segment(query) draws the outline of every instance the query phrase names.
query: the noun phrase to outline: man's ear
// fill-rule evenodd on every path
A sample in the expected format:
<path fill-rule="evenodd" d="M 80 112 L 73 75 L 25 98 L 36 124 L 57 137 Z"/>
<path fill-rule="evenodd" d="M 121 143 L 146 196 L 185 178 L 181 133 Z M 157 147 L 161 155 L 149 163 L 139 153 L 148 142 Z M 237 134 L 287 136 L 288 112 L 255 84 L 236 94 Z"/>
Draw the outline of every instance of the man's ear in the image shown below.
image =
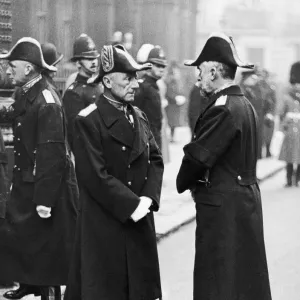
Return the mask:
<path fill-rule="evenodd" d="M 106 88 L 111 89 L 112 85 L 111 82 L 111 78 L 108 76 L 104 76 L 102 80 L 103 84 Z"/>
<path fill-rule="evenodd" d="M 216 67 L 212 67 L 210 71 L 211 73 L 211 80 L 213 81 L 217 79 L 217 68 Z"/>
<path fill-rule="evenodd" d="M 24 74 L 27 76 L 34 70 L 33 66 L 29 63 L 26 63 L 25 66 L 24 70 Z"/>

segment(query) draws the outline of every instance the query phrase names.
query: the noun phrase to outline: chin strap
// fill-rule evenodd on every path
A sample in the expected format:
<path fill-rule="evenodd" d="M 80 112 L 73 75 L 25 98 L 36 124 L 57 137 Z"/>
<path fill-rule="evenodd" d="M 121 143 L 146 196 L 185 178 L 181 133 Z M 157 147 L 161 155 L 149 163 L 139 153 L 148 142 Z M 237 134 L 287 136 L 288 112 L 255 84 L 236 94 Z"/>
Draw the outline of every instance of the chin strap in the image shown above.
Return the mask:
<path fill-rule="evenodd" d="M 87 69 L 81 62 L 80 60 L 79 63 L 82 69 L 85 73 L 87 76 L 88 77 L 92 77 L 95 73 Z"/>

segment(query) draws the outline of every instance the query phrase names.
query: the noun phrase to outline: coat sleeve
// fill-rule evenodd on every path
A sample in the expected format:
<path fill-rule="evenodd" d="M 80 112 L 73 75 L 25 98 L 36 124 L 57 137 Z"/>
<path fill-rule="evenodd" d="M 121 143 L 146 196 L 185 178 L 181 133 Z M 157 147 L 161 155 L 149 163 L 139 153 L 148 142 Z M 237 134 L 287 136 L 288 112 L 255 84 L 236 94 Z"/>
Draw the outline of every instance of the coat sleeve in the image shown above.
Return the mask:
<path fill-rule="evenodd" d="M 150 133 L 149 148 L 149 162 L 148 160 L 149 165 L 148 169 L 147 180 L 141 192 L 141 196 L 146 196 L 152 199 L 153 203 L 151 209 L 155 211 L 158 211 L 160 204 L 160 199 L 164 168 L 163 159 L 160 151 L 149 128 Z"/>
<path fill-rule="evenodd" d="M 73 144 L 74 126 L 74 122 L 76 117 L 81 110 L 85 108 L 85 105 L 79 94 L 72 90 L 67 90 L 63 98 L 63 105 L 65 112 L 67 124 L 68 140 L 70 146 L 72 151 L 73 151 Z"/>
<path fill-rule="evenodd" d="M 2 133 L 0 128 L 0 218 L 4 218 L 6 213 L 6 203 L 9 197 L 9 186 L 8 171 L 8 167 L 7 165 L 8 161 L 7 154 L 5 150 Z"/>
<path fill-rule="evenodd" d="M 109 174 L 106 168 L 106 162 L 103 153 L 103 148 L 100 131 L 98 130 L 93 122 L 87 118 L 78 116 L 75 121 L 74 150 L 76 165 L 76 172 L 78 175 L 79 185 L 85 189 L 94 201 L 98 202 L 101 206 L 121 222 L 126 222 L 131 216 L 137 207 L 140 201 L 139 197 L 134 193 L 125 185 L 121 181 Z"/>
<path fill-rule="evenodd" d="M 197 133 L 197 138 L 193 141 L 184 147 L 184 157 L 176 180 L 178 193 L 182 192 L 190 187 L 196 180 L 200 179 L 206 169 L 213 167 L 213 166 L 220 156 L 222 156 L 229 146 L 236 133 L 236 128 L 232 116 L 226 106 L 213 106 L 203 117 L 203 124 Z"/>
<path fill-rule="evenodd" d="M 66 166 L 66 148 L 64 134 L 64 124 L 62 108 L 56 104 L 44 104 L 39 108 L 37 130 L 38 131 L 37 146 L 35 156 L 35 177 L 34 196 L 33 201 L 38 205 L 43 205 L 49 207 L 54 207 L 58 198 L 63 178 L 64 170 Z"/>

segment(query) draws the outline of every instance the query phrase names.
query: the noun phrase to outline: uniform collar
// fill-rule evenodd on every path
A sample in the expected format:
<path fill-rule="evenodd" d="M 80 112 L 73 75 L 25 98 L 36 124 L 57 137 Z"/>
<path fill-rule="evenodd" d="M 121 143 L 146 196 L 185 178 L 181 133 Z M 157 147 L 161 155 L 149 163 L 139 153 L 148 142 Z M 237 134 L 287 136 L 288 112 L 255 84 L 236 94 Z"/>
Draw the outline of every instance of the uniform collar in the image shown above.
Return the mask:
<path fill-rule="evenodd" d="M 78 73 L 76 77 L 75 81 L 83 84 L 87 84 L 87 80 L 88 82 L 89 77 L 85 77 L 81 75 Z"/>
<path fill-rule="evenodd" d="M 47 82 L 45 78 L 42 78 L 32 86 L 25 95 L 26 95 L 27 100 L 31 103 L 34 101 L 39 93 L 46 88 L 47 88 Z"/>
<path fill-rule="evenodd" d="M 42 79 L 42 75 L 40 74 L 38 75 L 34 78 L 29 81 L 21 87 L 23 94 L 25 94 L 38 82 Z"/>

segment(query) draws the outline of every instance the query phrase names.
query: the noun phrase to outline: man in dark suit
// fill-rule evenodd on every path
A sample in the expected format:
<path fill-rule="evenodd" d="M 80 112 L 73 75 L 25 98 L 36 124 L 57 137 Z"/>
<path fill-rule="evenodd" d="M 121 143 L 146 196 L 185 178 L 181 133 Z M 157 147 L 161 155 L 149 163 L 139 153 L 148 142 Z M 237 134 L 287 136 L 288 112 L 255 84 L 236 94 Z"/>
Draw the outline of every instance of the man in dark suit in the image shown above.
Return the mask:
<path fill-rule="evenodd" d="M 210 36 L 198 58 L 192 62 L 187 62 L 187 66 L 196 66 L 199 71 L 199 87 L 209 98 L 209 102 L 206 108 L 199 117 L 195 126 L 193 140 L 184 147 L 184 157 L 177 178 L 177 189 L 180 194 L 189 188 L 196 204 L 196 218 L 197 222 L 196 237 L 196 251 L 194 273 L 194 300 L 208 299 L 212 300 L 235 299 L 253 300 L 251 299 L 271 300 L 268 272 L 263 233 L 262 211 L 260 193 L 256 176 L 256 165 L 258 153 L 257 128 L 257 117 L 254 109 L 250 103 L 244 96 L 239 86 L 235 84 L 234 80 L 237 67 L 251 68 L 254 66 L 243 63 L 238 57 L 232 39 L 222 33 L 215 33 Z"/>
<path fill-rule="evenodd" d="M 153 300 L 161 297 L 161 287 L 153 212 L 159 209 L 163 170 L 163 162 L 161 154 L 151 132 L 147 118 L 141 110 L 131 105 L 138 85 L 135 72 L 150 68 L 150 64 L 138 65 L 121 45 L 102 47 L 100 59 L 100 72 L 96 82 L 102 80 L 104 87 L 104 94 L 93 104 L 81 111 L 75 121 L 74 150 L 77 177 L 79 181 L 81 210 L 77 230 L 75 249 L 65 300 L 97 299 L 114 300 Z"/>
<path fill-rule="evenodd" d="M 9 67 L 6 72 L 13 85 L 20 87 L 20 93 L 15 105 L 15 118 L 13 126 L 14 138 L 14 165 L 11 196 L 6 207 L 6 222 L 0 236 L 0 252 L 1 278 L 21 283 L 19 288 L 5 293 L 4 297 L 8 299 L 20 299 L 29 294 L 40 295 L 42 300 L 61 300 L 60 285 L 66 285 L 77 214 L 78 192 L 74 169 L 68 154 L 65 131 L 65 125 L 61 103 L 59 97 L 41 74 L 41 70 L 56 71 L 55 66 L 49 66 L 44 60 L 39 42 L 32 38 L 21 38 L 7 54 L 0 57 L 9 60 Z"/>
<path fill-rule="evenodd" d="M 134 104 L 142 110 L 146 115 L 149 121 L 151 130 L 154 136 L 155 140 L 161 150 L 161 140 L 162 118 L 162 107 L 160 95 L 158 86 L 157 81 L 162 78 L 165 69 L 167 65 L 165 54 L 160 46 L 153 47 L 149 52 L 149 49 L 144 49 L 148 52 L 146 56 L 146 61 L 151 63 L 152 67 L 145 73 L 139 82 L 140 83 L 139 88 L 135 96 Z"/>
<path fill-rule="evenodd" d="M 81 34 L 75 41 L 73 47 L 73 56 L 70 60 L 75 63 L 78 69 L 78 73 L 74 82 L 66 90 L 63 97 L 63 106 L 66 114 L 68 134 L 68 141 L 73 152 L 73 130 L 75 118 L 80 111 L 94 102 L 100 95 L 102 91 L 99 84 L 91 83 L 88 80 L 97 74 L 99 65 L 98 59 L 99 55 L 94 42 L 91 37 L 85 34 Z"/>

